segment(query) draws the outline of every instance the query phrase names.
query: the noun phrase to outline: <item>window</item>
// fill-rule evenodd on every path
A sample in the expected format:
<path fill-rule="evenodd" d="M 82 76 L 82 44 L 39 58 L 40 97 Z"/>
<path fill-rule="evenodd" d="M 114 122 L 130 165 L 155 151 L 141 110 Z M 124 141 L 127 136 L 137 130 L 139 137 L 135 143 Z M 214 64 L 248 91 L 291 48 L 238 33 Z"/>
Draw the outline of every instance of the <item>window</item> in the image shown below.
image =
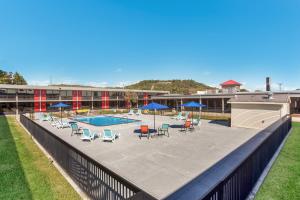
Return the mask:
<path fill-rule="evenodd" d="M 99 91 L 95 91 L 94 93 L 94 97 L 101 97 L 101 92 Z"/>
<path fill-rule="evenodd" d="M 66 91 L 66 96 L 72 96 L 72 91 Z"/>
<path fill-rule="evenodd" d="M 7 89 L 7 93 L 10 94 L 16 94 L 16 90 L 12 89 Z"/>
<path fill-rule="evenodd" d="M 26 94 L 34 94 L 34 90 L 28 89 L 27 91 L 26 89 Z"/>
<path fill-rule="evenodd" d="M 20 94 L 25 94 L 26 92 L 27 91 L 23 89 L 19 89 L 18 92 Z"/>

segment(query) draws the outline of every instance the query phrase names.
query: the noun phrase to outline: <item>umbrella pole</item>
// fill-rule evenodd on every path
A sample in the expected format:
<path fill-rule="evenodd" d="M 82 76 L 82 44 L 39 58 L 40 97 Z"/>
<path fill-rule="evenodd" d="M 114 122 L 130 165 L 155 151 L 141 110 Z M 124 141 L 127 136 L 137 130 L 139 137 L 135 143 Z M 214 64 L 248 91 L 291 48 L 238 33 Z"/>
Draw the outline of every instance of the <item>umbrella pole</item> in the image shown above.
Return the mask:
<path fill-rule="evenodd" d="M 155 108 L 154 111 L 154 130 L 156 133 L 155 128 Z"/>
<path fill-rule="evenodd" d="M 194 108 L 192 108 L 192 124 L 193 122 L 193 112 Z"/>
<path fill-rule="evenodd" d="M 60 108 L 61 118 L 61 124 L 62 122 L 62 108 Z"/>

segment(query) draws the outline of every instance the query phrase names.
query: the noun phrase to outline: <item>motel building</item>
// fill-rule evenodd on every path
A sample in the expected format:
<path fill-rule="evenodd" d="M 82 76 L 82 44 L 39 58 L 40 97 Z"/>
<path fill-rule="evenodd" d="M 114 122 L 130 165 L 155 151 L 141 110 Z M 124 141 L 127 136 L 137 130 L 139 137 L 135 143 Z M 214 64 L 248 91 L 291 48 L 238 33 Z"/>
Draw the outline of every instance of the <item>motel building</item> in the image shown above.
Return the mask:
<path fill-rule="evenodd" d="M 172 94 L 167 91 L 141 90 L 129 90 L 125 89 L 69 86 L 0 85 L 0 114 L 15 114 L 20 123 L 28 132 L 38 145 L 83 199 L 104 199 L 108 200 L 123 199 L 139 200 L 143 199 L 152 200 L 163 199 L 167 200 L 232 199 L 250 199 L 256 193 L 257 185 L 262 179 L 280 146 L 288 134 L 291 128 L 291 118 L 287 115 L 300 113 L 300 91 L 271 92 L 267 82 L 265 92 L 242 92 L 240 83 L 230 80 L 220 84 L 220 89 L 211 90 L 188 95 Z M 169 116 L 156 116 L 141 114 L 129 116 L 126 109 L 136 109 L 151 102 L 155 102 L 167 105 L 171 108 L 160 113 L 177 115 L 175 111 L 187 112 L 192 110 L 181 106 L 191 100 L 207 105 L 198 111 L 208 115 L 230 116 L 230 123 L 218 120 L 203 120 L 196 125 L 186 128 L 184 124 L 191 124 L 191 121 L 173 119 Z M 123 109 L 124 113 L 107 117 L 103 116 L 93 116 L 65 119 L 67 126 L 63 125 L 65 121 L 51 118 L 44 120 L 40 112 L 51 112 L 50 106 L 60 101 L 70 105 L 67 109 L 79 112 L 83 110 L 112 110 Z M 125 123 L 114 124 L 96 123 L 81 121 L 92 118 L 128 119 Z M 168 125 L 167 133 L 161 134 L 158 127 L 162 127 Z M 149 131 L 152 127 L 159 130 L 152 135 Z M 147 127 L 147 131 L 143 133 L 141 127 Z M 111 134 L 105 137 L 105 132 Z M 84 127 L 79 130 L 78 125 Z M 152 123 L 155 118 L 156 122 Z"/>
<path fill-rule="evenodd" d="M 74 111 L 84 109 L 98 110 L 101 109 L 123 109 L 132 107 L 136 108 L 139 106 L 146 105 L 152 96 L 158 96 L 170 93 L 167 91 L 158 91 L 116 89 L 89 87 L 53 86 L 41 86 L 19 85 L 6 85 L 0 84 L 0 114 L 18 114 L 32 112 L 45 112 L 49 111 L 51 105 L 59 102 L 63 102 L 70 105 L 70 109 Z M 137 99 L 131 104 L 125 94 L 128 94 Z"/>
<path fill-rule="evenodd" d="M 195 101 L 207 105 L 199 112 L 220 114 L 224 115 L 231 116 L 231 125 L 236 127 L 257 128 L 264 128 L 281 117 L 288 114 L 300 114 L 300 91 L 297 90 L 293 91 L 270 92 L 268 83 L 266 83 L 266 92 L 240 92 L 241 84 L 233 80 L 229 80 L 220 84 L 221 89 L 217 89 L 188 95 L 172 94 L 168 91 L 138 90 L 100 88 L 96 87 L 64 86 L 41 86 L 19 85 L 6 85 L 0 84 L 0 114 L 18 114 L 32 112 L 47 112 L 52 104 L 62 102 L 71 105 L 70 110 L 88 109 L 92 110 L 109 109 L 120 109 L 137 108 L 151 101 L 167 105 L 174 110 L 189 111 L 189 109 L 181 106 L 183 104 L 190 101 Z M 134 94 L 135 99 L 134 103 L 129 103 L 126 97 L 126 93 Z"/>

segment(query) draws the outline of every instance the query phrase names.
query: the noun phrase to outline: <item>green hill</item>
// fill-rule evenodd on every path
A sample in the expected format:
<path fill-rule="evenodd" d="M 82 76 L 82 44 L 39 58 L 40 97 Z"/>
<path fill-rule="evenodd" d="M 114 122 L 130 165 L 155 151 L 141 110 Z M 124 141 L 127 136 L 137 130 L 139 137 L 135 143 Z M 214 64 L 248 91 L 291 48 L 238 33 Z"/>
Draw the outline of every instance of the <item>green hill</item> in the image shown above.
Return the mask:
<path fill-rule="evenodd" d="M 198 91 L 209 89 L 213 88 L 202 83 L 197 82 L 193 80 L 145 80 L 138 82 L 138 83 L 126 86 L 125 88 L 129 89 L 150 90 L 159 90 L 170 91 L 171 93 L 182 94 L 192 94 L 197 92 Z"/>

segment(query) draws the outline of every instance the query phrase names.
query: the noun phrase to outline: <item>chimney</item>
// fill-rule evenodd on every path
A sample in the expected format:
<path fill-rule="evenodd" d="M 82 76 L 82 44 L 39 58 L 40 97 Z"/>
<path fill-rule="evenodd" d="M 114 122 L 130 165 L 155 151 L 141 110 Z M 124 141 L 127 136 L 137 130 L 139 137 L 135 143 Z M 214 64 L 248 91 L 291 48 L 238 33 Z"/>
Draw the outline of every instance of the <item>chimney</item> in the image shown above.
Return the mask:
<path fill-rule="evenodd" d="M 270 77 L 266 77 L 266 91 L 269 92 L 271 91 L 271 82 L 270 84 L 271 80 Z"/>

